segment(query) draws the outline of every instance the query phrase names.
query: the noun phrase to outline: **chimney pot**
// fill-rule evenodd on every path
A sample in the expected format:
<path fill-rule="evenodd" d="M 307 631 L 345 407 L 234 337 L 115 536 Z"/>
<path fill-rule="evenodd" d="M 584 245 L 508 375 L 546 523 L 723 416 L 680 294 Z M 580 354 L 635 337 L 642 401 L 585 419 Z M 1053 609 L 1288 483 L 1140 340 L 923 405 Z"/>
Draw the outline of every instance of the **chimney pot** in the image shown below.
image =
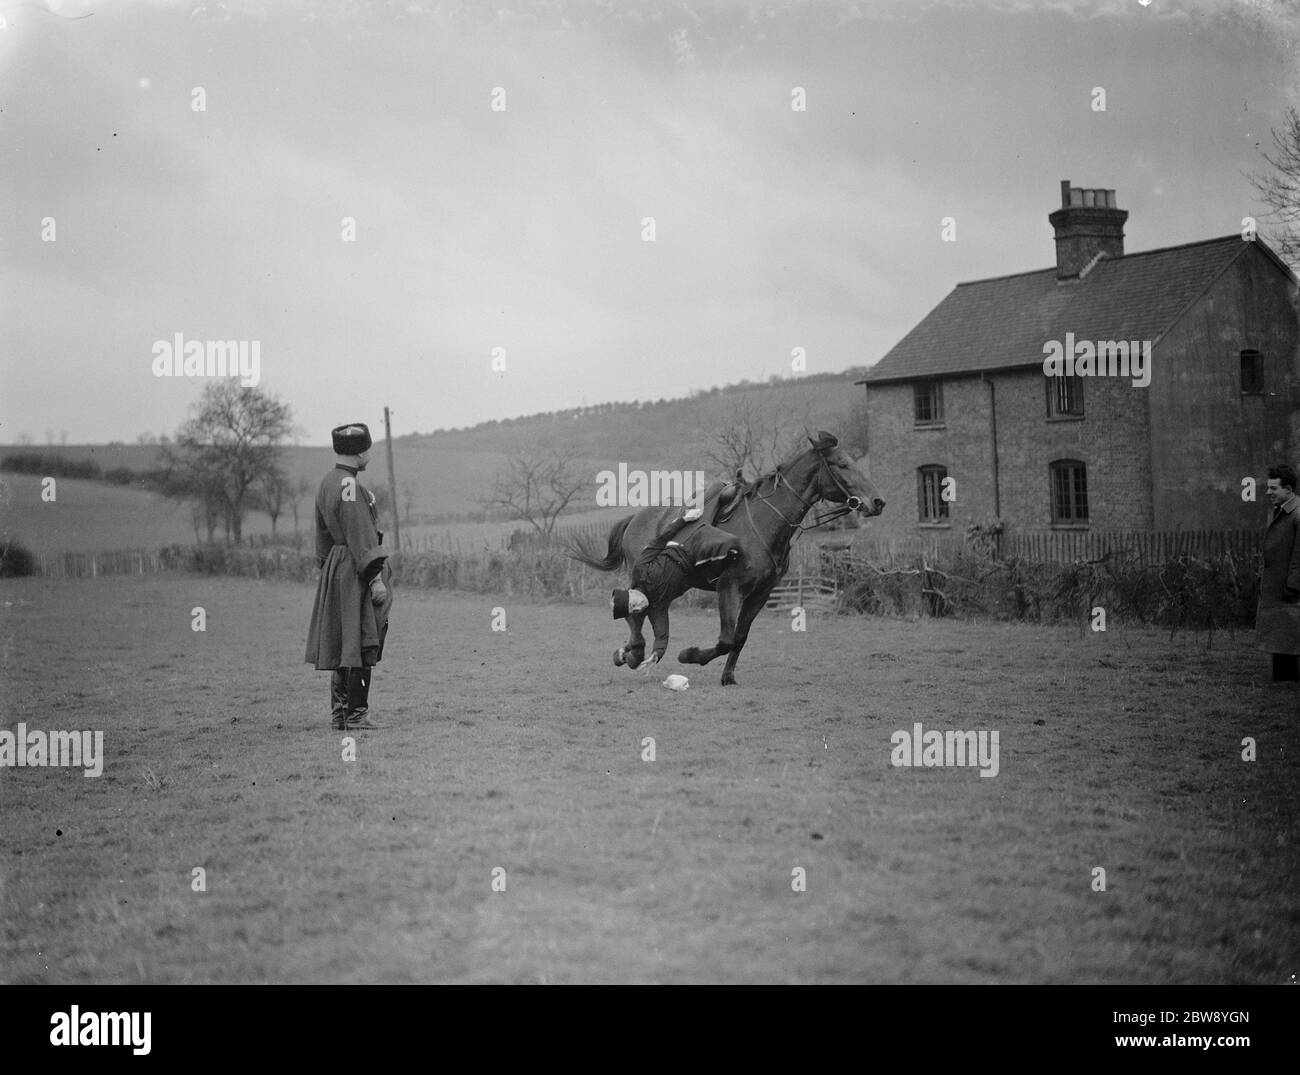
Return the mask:
<path fill-rule="evenodd" d="M 1129 213 L 1116 207 L 1116 191 L 1109 188 L 1086 188 L 1070 186 L 1068 181 L 1061 181 L 1063 205 L 1048 216 L 1055 233 L 1058 279 L 1079 278 L 1081 272 L 1100 255 L 1110 258 L 1123 257 L 1123 227 Z"/>

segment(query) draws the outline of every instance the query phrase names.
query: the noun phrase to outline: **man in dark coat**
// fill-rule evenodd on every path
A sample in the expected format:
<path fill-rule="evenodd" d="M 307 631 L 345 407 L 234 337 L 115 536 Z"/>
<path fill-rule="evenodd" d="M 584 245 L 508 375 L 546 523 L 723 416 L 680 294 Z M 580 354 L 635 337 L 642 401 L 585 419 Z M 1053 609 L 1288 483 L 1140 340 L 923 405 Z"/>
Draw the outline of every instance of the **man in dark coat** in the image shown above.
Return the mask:
<path fill-rule="evenodd" d="M 372 440 L 367 425 L 355 423 L 332 430 L 333 448 L 337 458 L 335 468 L 322 480 L 315 502 L 316 554 L 321 570 L 308 635 L 305 660 L 320 670 L 331 670 L 332 729 L 341 730 L 380 728 L 367 713 L 372 669 L 381 659 L 391 605 L 389 554 L 379 530 L 375 498 L 359 481 L 358 475 L 367 465 Z"/>
<path fill-rule="evenodd" d="M 1269 468 L 1266 495 L 1273 509 L 1262 540 L 1262 564 L 1256 629 L 1258 648 L 1272 654 L 1273 680 L 1300 681 L 1300 496 L 1296 496 L 1297 472 L 1288 464 L 1279 464 Z"/>

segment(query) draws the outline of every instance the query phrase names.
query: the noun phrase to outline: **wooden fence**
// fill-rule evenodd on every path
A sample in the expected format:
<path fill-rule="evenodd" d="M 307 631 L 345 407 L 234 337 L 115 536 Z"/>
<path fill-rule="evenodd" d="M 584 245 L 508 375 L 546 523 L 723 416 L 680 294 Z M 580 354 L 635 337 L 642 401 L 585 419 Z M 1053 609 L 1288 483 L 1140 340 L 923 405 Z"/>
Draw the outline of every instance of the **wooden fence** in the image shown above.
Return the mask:
<path fill-rule="evenodd" d="M 167 570 L 177 565 L 161 550 L 124 550 L 109 552 L 69 552 L 38 557 L 41 574 L 48 578 L 92 578 L 104 576 L 137 575 L 152 574 Z"/>
<path fill-rule="evenodd" d="M 1235 558 L 1254 558 L 1259 554 L 1261 530 L 1233 531 L 1188 530 L 1163 532 L 1046 530 L 1017 532 L 999 536 L 996 555 L 1001 560 L 1017 559 L 1032 563 L 1074 563 L 1080 561 L 1099 561 L 1108 556 L 1140 563 L 1159 563 L 1185 556 L 1201 559 L 1216 559 L 1229 554 Z M 824 565 L 823 548 L 830 557 L 838 551 L 850 552 L 853 556 L 886 566 L 924 558 L 932 564 L 951 563 L 955 557 L 975 555 L 961 534 L 943 534 L 891 539 L 861 535 L 849 542 L 839 535 L 797 547 L 806 571 Z"/>
<path fill-rule="evenodd" d="M 819 575 L 807 575 L 800 573 L 793 577 L 789 576 L 773 589 L 765 605 L 766 609 L 786 611 L 798 607 L 806 611 L 833 612 L 838 611 L 838 586 L 834 577 Z"/>
<path fill-rule="evenodd" d="M 1001 536 L 999 559 L 1018 559 L 1030 563 L 1071 563 L 1112 558 L 1138 563 L 1159 563 L 1185 556 L 1208 561 L 1228 556 L 1238 560 L 1253 560 L 1259 553 L 1261 531 L 1218 531 L 1192 530 L 1171 532 L 1065 531 L 1032 531 Z M 973 553 L 959 534 L 887 539 L 858 535 L 848 541 L 843 534 L 826 534 L 820 542 L 811 535 L 795 543 L 786 579 L 771 600 L 784 602 L 792 596 L 809 608 L 834 601 L 834 592 L 825 589 L 837 559 L 845 556 L 884 568 L 907 565 L 941 568 Z M 47 578 L 71 578 L 151 574 L 185 566 L 187 550 L 177 547 L 171 549 L 65 553 L 37 556 L 40 572 Z M 584 536 L 602 549 L 609 528 L 602 522 L 559 528 L 549 541 L 516 542 L 515 551 L 533 551 Z M 427 538 L 418 540 L 408 552 L 440 552 L 460 558 L 499 556 L 507 550 Z"/>
<path fill-rule="evenodd" d="M 514 534 L 505 536 L 501 540 L 501 548 L 532 550 L 545 547 L 561 547 L 582 539 L 603 553 L 607 545 L 607 539 L 615 519 L 600 521 L 556 527 L 550 535 L 543 535 L 533 531 L 518 530 Z"/>

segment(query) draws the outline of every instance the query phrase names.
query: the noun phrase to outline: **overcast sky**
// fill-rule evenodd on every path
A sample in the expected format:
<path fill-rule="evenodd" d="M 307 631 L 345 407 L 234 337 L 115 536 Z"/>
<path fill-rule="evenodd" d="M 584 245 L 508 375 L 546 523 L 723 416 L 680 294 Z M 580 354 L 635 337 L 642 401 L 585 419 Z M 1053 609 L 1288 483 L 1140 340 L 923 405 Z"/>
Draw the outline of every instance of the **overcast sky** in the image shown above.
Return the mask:
<path fill-rule="evenodd" d="M 1260 208 L 1246 177 L 1297 91 L 1296 22 L 1270 2 L 1135 0 L 843 3 L 493 1 L 489 3 L 208 3 L 0 0 L 0 443 L 67 430 L 71 442 L 133 440 L 142 432 L 174 432 L 204 382 L 152 375 L 156 340 L 258 340 L 261 386 L 291 403 L 306 443 L 326 443 L 331 426 L 358 418 L 378 425 L 390 404 L 396 435 L 596 402 L 679 395 L 729 382 L 789 374 L 792 348 L 805 348 L 809 373 L 874 363 L 959 281 L 1047 267 L 1055 258 L 1047 214 L 1059 205 L 1059 182 L 1117 189 L 1131 252 L 1233 233 Z M 957 242 L 940 241 L 944 216 L 956 218 Z M 343 242 L 343 217 L 356 219 L 356 242 Z M 806 112 L 791 109 L 794 87 L 806 90 Z M 490 368 L 496 347 L 505 349 L 505 373 Z M 44 219 L 55 219 L 55 242 L 42 241 Z M 1094 86 L 1105 89 L 1105 112 L 1094 111 Z"/>

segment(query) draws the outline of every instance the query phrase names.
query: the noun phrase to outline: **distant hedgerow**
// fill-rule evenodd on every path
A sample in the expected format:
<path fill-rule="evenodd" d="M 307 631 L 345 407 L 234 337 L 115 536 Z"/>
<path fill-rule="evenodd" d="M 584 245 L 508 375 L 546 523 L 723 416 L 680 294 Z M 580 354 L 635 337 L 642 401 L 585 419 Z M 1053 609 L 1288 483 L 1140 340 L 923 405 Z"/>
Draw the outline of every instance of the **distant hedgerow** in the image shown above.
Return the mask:
<path fill-rule="evenodd" d="M 39 452 L 6 454 L 0 461 L 0 469 L 14 473 L 20 473 L 59 477 L 95 480 L 103 478 L 101 468 L 92 460 L 70 460 L 59 455 Z"/>

